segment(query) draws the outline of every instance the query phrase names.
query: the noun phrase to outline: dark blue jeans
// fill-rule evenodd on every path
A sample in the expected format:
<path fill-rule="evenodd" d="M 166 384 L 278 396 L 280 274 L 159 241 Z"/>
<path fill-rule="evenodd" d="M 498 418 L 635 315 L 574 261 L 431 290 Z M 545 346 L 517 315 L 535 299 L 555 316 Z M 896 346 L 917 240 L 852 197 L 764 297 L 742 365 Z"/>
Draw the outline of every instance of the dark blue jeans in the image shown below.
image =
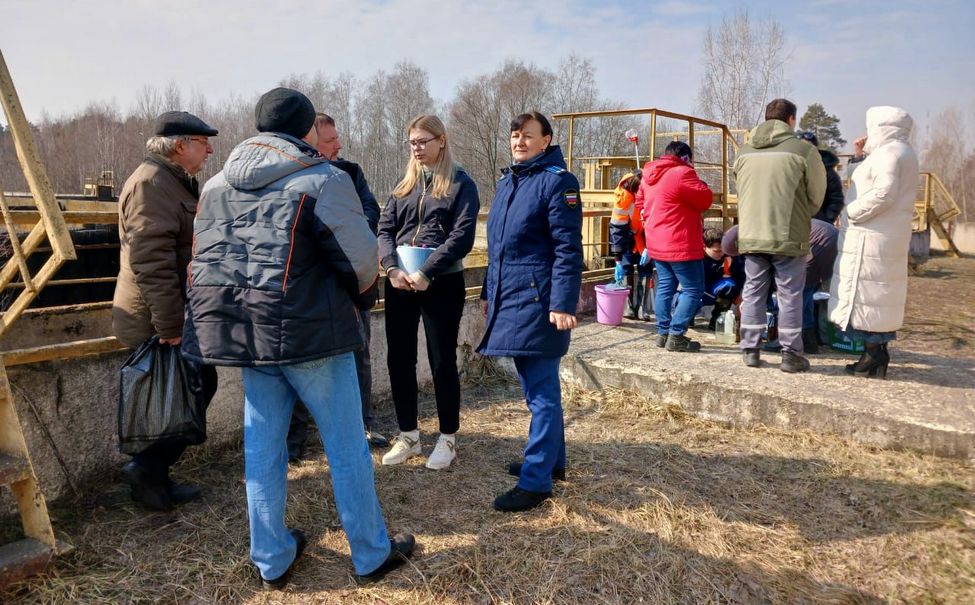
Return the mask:
<path fill-rule="evenodd" d="M 657 273 L 657 278 L 655 303 L 657 334 L 683 335 L 700 307 L 704 288 L 704 277 L 703 264 L 701 260 L 673 262 L 654 260 Z M 681 290 L 672 312 L 672 302 L 679 283 Z"/>

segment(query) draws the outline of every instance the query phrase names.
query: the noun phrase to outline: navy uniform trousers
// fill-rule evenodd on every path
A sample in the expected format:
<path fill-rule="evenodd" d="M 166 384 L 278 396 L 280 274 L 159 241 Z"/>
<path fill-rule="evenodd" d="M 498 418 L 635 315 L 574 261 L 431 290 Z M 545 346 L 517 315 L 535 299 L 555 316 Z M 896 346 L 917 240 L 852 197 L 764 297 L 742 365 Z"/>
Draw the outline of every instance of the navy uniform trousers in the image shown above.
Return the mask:
<path fill-rule="evenodd" d="M 560 357 L 515 357 L 514 361 L 531 416 L 528 440 L 524 452 L 524 459 L 517 487 L 534 492 L 552 492 L 552 473 L 554 469 L 564 469 L 566 465 L 563 413 L 559 375 Z"/>

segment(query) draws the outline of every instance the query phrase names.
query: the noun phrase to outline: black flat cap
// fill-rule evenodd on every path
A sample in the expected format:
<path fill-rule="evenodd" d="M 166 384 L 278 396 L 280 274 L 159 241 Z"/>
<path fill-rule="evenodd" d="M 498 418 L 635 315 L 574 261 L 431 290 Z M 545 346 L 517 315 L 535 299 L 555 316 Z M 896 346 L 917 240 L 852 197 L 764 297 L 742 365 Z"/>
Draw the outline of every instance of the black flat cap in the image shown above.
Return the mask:
<path fill-rule="evenodd" d="M 271 90 L 260 97 L 255 109 L 255 124 L 258 132 L 278 132 L 290 135 L 300 139 L 304 137 L 311 129 L 315 122 L 316 114 L 313 104 L 305 95 L 295 90 L 280 87 Z"/>
<path fill-rule="evenodd" d="M 218 130 L 213 128 L 196 116 L 184 111 L 170 111 L 164 113 L 157 117 L 154 128 L 154 134 L 157 136 L 168 136 L 191 135 L 214 136 L 218 135 Z"/>

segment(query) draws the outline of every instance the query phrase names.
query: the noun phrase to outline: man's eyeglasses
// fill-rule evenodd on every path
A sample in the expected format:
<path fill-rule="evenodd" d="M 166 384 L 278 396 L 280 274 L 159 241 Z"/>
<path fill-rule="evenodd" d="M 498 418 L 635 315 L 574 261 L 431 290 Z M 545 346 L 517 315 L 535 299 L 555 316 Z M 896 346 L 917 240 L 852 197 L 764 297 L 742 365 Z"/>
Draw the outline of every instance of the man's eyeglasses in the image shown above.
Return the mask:
<path fill-rule="evenodd" d="M 193 141 L 200 143 L 205 146 L 209 146 L 209 139 L 204 137 L 194 137 L 190 136 L 192 137 L 188 137 L 188 140 Z"/>
<path fill-rule="evenodd" d="M 435 140 L 440 137 L 435 136 L 425 139 L 417 139 L 404 141 L 408 146 L 415 149 L 424 149 L 430 142 Z"/>

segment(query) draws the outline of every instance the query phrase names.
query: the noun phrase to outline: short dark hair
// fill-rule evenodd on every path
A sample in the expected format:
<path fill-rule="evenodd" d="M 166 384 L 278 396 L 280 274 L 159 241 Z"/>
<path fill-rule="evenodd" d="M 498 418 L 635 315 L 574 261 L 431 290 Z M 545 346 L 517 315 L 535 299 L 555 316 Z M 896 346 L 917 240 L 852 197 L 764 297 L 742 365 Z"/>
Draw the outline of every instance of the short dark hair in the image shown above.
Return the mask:
<path fill-rule="evenodd" d="M 683 159 L 686 161 L 693 159 L 693 154 L 691 149 L 688 144 L 682 141 L 673 141 L 666 146 L 663 154 L 677 157 Z"/>
<path fill-rule="evenodd" d="M 795 118 L 797 115 L 797 106 L 792 102 L 786 99 L 780 98 L 772 100 L 766 107 L 765 119 L 768 120 L 776 119 L 784 122 L 788 122 L 790 118 Z"/>
<path fill-rule="evenodd" d="M 703 230 L 703 238 L 705 247 L 710 247 L 716 243 L 720 244 L 725 233 L 719 228 L 711 227 Z"/>
<path fill-rule="evenodd" d="M 542 129 L 542 136 L 553 136 L 553 131 L 550 122 L 544 115 L 537 111 L 530 111 L 517 116 L 511 121 L 510 128 L 510 132 L 520 131 L 526 123 L 532 120 L 538 121 L 541 125 Z"/>

